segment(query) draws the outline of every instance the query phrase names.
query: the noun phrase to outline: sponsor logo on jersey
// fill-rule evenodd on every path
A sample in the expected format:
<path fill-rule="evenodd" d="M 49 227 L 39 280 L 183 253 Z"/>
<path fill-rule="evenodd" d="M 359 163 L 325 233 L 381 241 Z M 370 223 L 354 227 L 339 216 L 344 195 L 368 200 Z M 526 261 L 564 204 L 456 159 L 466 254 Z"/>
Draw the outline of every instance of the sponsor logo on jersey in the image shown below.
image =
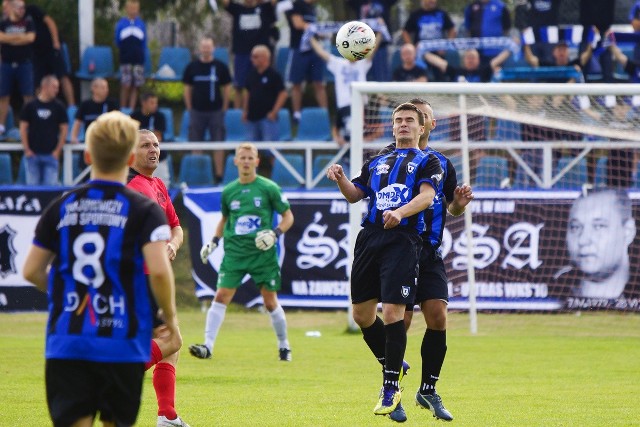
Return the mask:
<path fill-rule="evenodd" d="M 236 210 L 240 209 L 240 201 L 236 200 L 232 200 L 230 204 L 230 210 Z"/>
<path fill-rule="evenodd" d="M 238 218 L 235 225 L 235 235 L 246 235 L 255 232 L 261 228 L 261 218 L 256 215 L 246 215 Z"/>
<path fill-rule="evenodd" d="M 386 174 L 389 173 L 390 166 L 384 163 L 383 163 L 376 165 L 376 175 Z"/>
<path fill-rule="evenodd" d="M 409 188 L 403 184 L 399 184 L 395 183 L 386 187 L 377 192 L 376 197 L 376 208 L 381 211 L 401 206 L 409 202 Z"/>

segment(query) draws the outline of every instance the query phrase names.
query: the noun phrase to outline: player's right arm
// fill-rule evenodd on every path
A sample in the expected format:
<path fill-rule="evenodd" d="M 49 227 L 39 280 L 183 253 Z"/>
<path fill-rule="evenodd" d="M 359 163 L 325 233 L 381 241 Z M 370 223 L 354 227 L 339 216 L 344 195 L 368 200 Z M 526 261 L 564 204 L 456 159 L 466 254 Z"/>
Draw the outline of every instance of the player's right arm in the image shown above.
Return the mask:
<path fill-rule="evenodd" d="M 342 194 L 349 203 L 355 203 L 361 200 L 365 197 L 365 193 L 348 179 L 341 165 L 335 164 L 327 168 L 327 178 L 337 183 Z"/>
<path fill-rule="evenodd" d="M 23 275 L 26 280 L 32 283 L 41 291 L 46 293 L 47 291 L 48 265 L 52 262 L 55 254 L 49 250 L 32 244 L 27 256 L 23 268 Z"/>
<path fill-rule="evenodd" d="M 227 219 L 227 217 L 223 215 L 220 220 L 216 228 L 214 235 L 211 240 L 203 245 L 200 252 L 201 260 L 203 264 L 207 263 L 209 255 L 218 247 L 220 239 L 223 237 L 224 229 Z"/>

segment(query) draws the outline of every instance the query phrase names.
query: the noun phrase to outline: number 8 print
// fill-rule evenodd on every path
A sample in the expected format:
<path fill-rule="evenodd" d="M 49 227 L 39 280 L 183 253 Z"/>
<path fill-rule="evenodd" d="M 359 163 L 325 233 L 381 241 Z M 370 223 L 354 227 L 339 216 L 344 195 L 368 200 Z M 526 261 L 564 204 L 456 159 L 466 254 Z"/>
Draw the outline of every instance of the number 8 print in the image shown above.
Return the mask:
<path fill-rule="evenodd" d="M 88 286 L 92 286 L 97 289 L 103 284 L 105 278 L 103 269 L 100 263 L 100 257 L 104 250 L 105 245 L 102 236 L 96 232 L 86 232 L 77 237 L 73 245 L 73 250 L 76 260 L 73 265 L 73 275 L 75 280 Z M 87 276 L 85 268 L 90 267 L 93 271 L 93 277 Z M 85 251 L 88 245 L 93 245 L 94 249 L 91 253 Z"/>

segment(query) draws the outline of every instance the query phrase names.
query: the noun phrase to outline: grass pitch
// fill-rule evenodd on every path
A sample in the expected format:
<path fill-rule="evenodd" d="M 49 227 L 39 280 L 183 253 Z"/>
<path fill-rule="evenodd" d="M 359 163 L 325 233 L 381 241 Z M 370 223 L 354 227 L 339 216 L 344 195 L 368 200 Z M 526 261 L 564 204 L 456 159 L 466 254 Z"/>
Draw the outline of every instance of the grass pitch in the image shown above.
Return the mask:
<path fill-rule="evenodd" d="M 437 390 L 454 416 L 453 426 L 638 426 L 637 407 L 640 400 L 640 315 L 587 313 L 581 315 L 534 315 L 480 314 L 479 335 L 469 334 L 468 315 L 451 313 L 448 334 L 448 353 Z M 395 424 L 387 418 L 372 415 L 381 381 L 380 369 L 359 334 L 346 333 L 346 312 L 288 312 L 290 340 L 293 348 L 293 362 L 278 362 L 276 341 L 267 314 L 229 310 L 211 360 L 198 360 L 188 354 L 187 345 L 202 342 L 205 314 L 192 309 L 179 314 L 185 344 L 178 367 L 177 411 L 192 427 L 223 426 L 381 426 Z M 21 314 L 0 314 L 0 373 L 0 424 L 4 426 L 50 426 L 46 407 L 43 377 L 44 312 Z M 417 312 L 409 336 L 406 357 L 413 367 L 404 381 L 403 403 L 409 419 L 405 426 L 443 425 L 427 412 L 416 407 L 413 398 L 420 381 L 420 349 L 424 322 Z M 143 403 L 138 420 L 139 426 L 154 426 L 156 418 L 155 396 L 149 372 L 145 380 Z M 306 331 L 320 331 L 321 337 L 307 337 Z"/>

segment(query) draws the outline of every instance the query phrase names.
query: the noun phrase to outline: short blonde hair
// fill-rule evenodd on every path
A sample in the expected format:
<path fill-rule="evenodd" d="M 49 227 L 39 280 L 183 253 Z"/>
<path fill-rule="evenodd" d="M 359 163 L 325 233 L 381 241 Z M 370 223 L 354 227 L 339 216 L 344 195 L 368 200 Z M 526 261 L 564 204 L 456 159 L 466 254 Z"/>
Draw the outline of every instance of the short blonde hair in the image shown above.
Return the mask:
<path fill-rule="evenodd" d="M 92 166 L 105 173 L 115 172 L 125 166 L 133 149 L 137 144 L 139 137 L 138 129 L 139 127 L 139 122 L 118 111 L 112 111 L 101 115 L 93 122 L 89 126 L 86 132 L 86 141 L 87 149 L 91 156 Z"/>
<path fill-rule="evenodd" d="M 254 154 L 258 155 L 258 150 L 255 144 L 251 143 L 245 143 L 247 142 L 243 143 L 242 143 L 237 146 L 235 151 L 236 155 L 242 150 L 246 149 L 247 150 L 251 150 Z"/>

